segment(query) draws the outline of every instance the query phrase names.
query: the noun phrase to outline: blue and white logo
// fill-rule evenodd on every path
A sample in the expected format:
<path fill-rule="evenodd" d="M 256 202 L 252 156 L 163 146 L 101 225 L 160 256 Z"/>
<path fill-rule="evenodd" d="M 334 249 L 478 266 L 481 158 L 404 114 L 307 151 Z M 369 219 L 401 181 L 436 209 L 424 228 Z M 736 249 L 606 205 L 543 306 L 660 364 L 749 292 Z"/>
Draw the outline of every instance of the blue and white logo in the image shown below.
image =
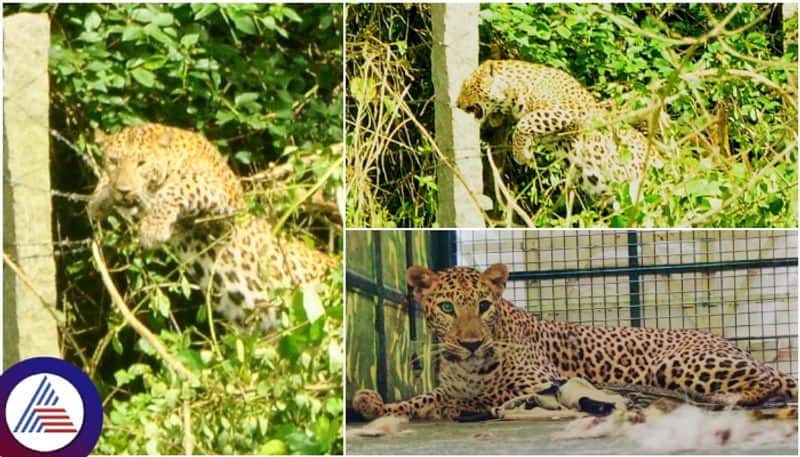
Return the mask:
<path fill-rule="evenodd" d="M 62 377 L 52 374 L 40 374 L 27 377 L 11 391 L 6 409 L 6 421 L 15 439 L 21 444 L 30 449 L 41 452 L 51 452 L 63 448 L 72 442 L 83 424 L 84 410 L 80 394 L 71 384 Z"/>
<path fill-rule="evenodd" d="M 5 457 L 84 457 L 90 454 L 98 440 L 102 427 L 102 404 L 98 393 L 88 376 L 76 367 L 63 360 L 49 357 L 40 357 L 22 361 L 12 367 L 0 376 L 0 406 L 3 411 L 0 421 L 0 456 Z"/>

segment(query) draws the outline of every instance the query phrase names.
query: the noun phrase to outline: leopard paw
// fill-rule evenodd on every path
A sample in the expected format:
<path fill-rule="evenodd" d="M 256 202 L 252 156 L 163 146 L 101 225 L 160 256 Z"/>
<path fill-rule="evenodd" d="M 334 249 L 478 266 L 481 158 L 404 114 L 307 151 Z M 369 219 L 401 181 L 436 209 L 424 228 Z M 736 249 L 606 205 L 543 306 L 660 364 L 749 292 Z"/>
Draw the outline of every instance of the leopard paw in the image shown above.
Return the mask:
<path fill-rule="evenodd" d="M 384 413 L 384 402 L 380 394 L 372 390 L 366 389 L 362 389 L 357 391 L 353 399 L 352 404 L 354 409 L 365 418 L 370 420 L 383 415 Z"/>
<path fill-rule="evenodd" d="M 145 218 L 142 221 L 140 225 L 139 236 L 139 241 L 142 247 L 146 249 L 154 249 L 169 241 L 172 235 L 171 225 L 163 223 Z"/>
<path fill-rule="evenodd" d="M 515 162 L 520 165 L 525 165 L 529 163 L 533 160 L 533 154 L 532 150 L 533 146 L 532 138 L 523 134 L 519 134 L 516 130 L 512 137 L 512 156 Z"/>

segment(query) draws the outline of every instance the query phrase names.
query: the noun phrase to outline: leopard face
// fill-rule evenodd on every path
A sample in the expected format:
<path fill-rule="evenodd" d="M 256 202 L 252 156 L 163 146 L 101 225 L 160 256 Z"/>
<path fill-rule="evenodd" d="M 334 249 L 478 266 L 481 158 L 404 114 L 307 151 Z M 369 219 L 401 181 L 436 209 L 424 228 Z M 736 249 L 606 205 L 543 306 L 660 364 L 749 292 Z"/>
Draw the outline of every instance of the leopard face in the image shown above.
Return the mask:
<path fill-rule="evenodd" d="M 437 336 L 444 358 L 455 363 L 474 359 L 478 362 L 495 354 L 494 343 L 499 325 L 497 304 L 502 301 L 502 293 L 507 277 L 507 271 L 503 265 L 499 265 L 483 274 L 473 270 L 461 269 L 446 270 L 436 273 L 419 266 L 411 267 L 407 272 L 407 281 L 414 289 L 414 296 L 423 307 L 427 326 L 433 334 Z"/>
<path fill-rule="evenodd" d="M 463 83 L 456 104 L 458 108 L 474 116 L 477 121 L 481 124 L 492 116 L 498 105 L 503 105 L 493 98 L 489 91 L 492 76 L 489 68 L 482 66 L 466 79 Z"/>
<path fill-rule="evenodd" d="M 142 128 L 130 128 L 115 135 L 108 135 L 99 130 L 95 134 L 97 143 L 103 151 L 103 169 L 105 173 L 106 185 L 109 189 L 108 196 L 117 204 L 124 206 L 142 205 L 151 200 L 152 196 L 163 184 L 166 177 L 166 171 L 175 168 L 180 164 L 174 164 L 176 157 L 165 153 L 170 145 L 170 138 L 169 131 L 164 131 L 162 135 L 154 136 L 153 141 L 147 142 L 143 141 Z"/>

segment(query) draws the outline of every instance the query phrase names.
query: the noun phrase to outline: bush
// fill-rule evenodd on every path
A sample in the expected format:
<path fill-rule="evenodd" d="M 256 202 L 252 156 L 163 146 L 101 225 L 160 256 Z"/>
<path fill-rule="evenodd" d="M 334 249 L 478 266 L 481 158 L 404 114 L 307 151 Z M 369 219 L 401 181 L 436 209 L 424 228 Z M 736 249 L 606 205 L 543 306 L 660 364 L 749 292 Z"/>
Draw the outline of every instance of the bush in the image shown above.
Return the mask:
<path fill-rule="evenodd" d="M 493 156 L 508 165 L 500 167 L 501 184 L 487 178 L 482 192 L 494 201 L 485 223 L 490 226 L 523 224 L 528 218 L 534 226 L 619 226 L 794 227 L 797 223 L 797 44 L 796 16 L 781 24 L 778 5 L 640 4 L 597 5 L 589 4 L 482 4 L 480 23 L 481 59 L 521 59 L 560 68 L 573 75 L 620 117 L 653 137 L 660 160 L 653 160 L 641 190 L 631 189 L 627 183 L 617 183 L 614 202 L 589 201 L 566 185 L 565 157 L 538 157 L 537 170 L 508 164 L 504 148 L 493 150 Z M 421 51 L 373 54 L 356 53 L 347 69 L 349 84 L 348 113 L 351 151 L 348 173 L 361 180 L 350 181 L 348 220 L 354 224 L 396 226 L 430 225 L 436 221 L 435 165 L 431 163 L 433 121 L 427 108 L 432 103 L 430 65 Z M 401 103 L 392 94 L 403 94 L 402 104 L 410 107 L 424 134 L 408 135 L 405 129 L 382 129 L 374 145 L 352 136 L 362 123 L 364 132 L 374 131 L 359 87 L 373 87 L 358 70 L 388 55 L 402 64 L 403 72 L 392 73 L 400 90 L 385 93 L 381 104 L 372 103 L 372 111 L 392 113 L 388 108 Z M 407 36 L 421 38 L 429 49 L 431 35 L 418 33 L 417 23 L 427 24 L 427 12 L 411 8 L 376 8 L 368 13 L 358 5 L 348 17 L 348 47 L 352 36 L 375 47 L 390 46 Z M 361 167 L 360 157 L 381 157 L 367 164 L 396 163 L 403 153 L 403 167 Z M 507 187 L 515 205 L 496 192 L 498 184 Z M 414 203 L 415 213 L 405 212 L 397 196 Z"/>
<path fill-rule="evenodd" d="M 639 126 L 646 132 L 652 128 L 665 166 L 652 165 L 648 178 L 638 196 L 623 182 L 616 189 L 617 206 L 611 211 L 601 211 L 591 202 L 578 203 L 580 213 L 570 217 L 562 200 L 541 201 L 542 190 L 528 184 L 537 180 L 530 170 L 508 170 L 505 179 L 538 226 L 564 225 L 762 227 L 796 227 L 797 108 L 796 101 L 797 59 L 796 28 L 786 27 L 787 48 L 783 49 L 784 28 L 771 22 L 774 5 L 662 5 L 624 4 L 607 8 L 588 4 L 486 5 L 481 14 L 481 41 L 492 44 L 482 50 L 486 58 L 499 51 L 502 57 L 529 60 L 564 69 L 590 88 L 598 100 L 612 100 L 622 113 L 664 104 L 665 110 L 656 123 Z M 726 19 L 730 20 L 721 31 L 712 33 L 713 27 Z M 564 171 L 547 182 L 563 184 Z"/>

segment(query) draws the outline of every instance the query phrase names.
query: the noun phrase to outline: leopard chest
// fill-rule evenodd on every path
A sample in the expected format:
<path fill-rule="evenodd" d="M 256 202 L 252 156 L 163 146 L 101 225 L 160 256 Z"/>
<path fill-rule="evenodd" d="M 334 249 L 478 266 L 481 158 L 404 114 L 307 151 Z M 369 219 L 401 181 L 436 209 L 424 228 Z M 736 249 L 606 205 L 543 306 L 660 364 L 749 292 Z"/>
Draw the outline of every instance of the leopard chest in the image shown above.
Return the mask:
<path fill-rule="evenodd" d="M 480 400 L 490 406 L 496 406 L 499 402 L 503 402 L 519 396 L 534 393 L 536 386 L 562 379 L 558 370 L 542 352 L 535 351 L 530 346 L 524 350 L 504 351 L 495 359 L 471 363 L 463 361 L 453 362 L 444 359 L 441 361 L 439 378 L 441 387 L 453 398 Z"/>
<path fill-rule="evenodd" d="M 473 399 L 485 396 L 497 390 L 497 374 L 499 366 L 497 362 L 485 361 L 478 362 L 474 360 L 452 362 L 442 358 L 440 366 L 439 375 L 440 386 L 451 398 L 468 399 Z"/>

